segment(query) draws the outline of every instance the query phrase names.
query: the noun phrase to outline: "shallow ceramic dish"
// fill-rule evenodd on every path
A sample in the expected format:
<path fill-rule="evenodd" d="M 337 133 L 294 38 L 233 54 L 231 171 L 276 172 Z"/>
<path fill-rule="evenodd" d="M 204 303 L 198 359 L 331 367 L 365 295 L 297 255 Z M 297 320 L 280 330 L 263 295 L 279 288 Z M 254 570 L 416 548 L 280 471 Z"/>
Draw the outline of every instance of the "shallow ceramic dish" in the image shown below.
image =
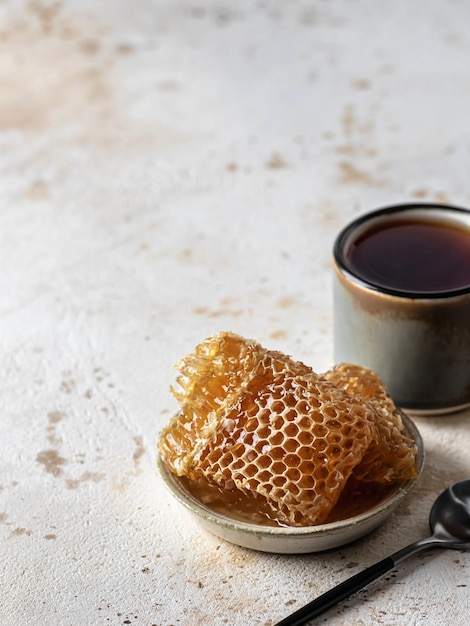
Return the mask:
<path fill-rule="evenodd" d="M 158 455 L 157 465 L 160 475 L 172 495 L 191 512 L 201 526 L 213 534 L 236 545 L 265 552 L 290 554 L 319 552 L 335 548 L 358 539 L 378 527 L 392 512 L 412 490 L 422 472 L 424 460 L 423 442 L 419 432 L 413 422 L 400 411 L 407 434 L 412 437 L 418 449 L 416 462 L 418 473 L 417 478 L 401 483 L 379 503 L 364 513 L 339 521 L 308 527 L 288 527 L 266 526 L 239 521 L 213 511 L 198 500 L 191 494 L 180 479 L 169 471 Z"/>

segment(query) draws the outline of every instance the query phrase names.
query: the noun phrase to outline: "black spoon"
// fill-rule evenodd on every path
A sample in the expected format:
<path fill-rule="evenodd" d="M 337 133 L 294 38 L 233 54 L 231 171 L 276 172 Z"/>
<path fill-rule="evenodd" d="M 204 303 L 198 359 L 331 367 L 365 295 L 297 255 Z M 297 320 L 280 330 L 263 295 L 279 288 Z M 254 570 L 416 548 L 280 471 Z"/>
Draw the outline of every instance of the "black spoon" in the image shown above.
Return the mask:
<path fill-rule="evenodd" d="M 432 535 L 426 539 L 420 540 L 402 549 L 341 583 L 279 622 L 275 626 L 300 626 L 312 619 L 319 616 L 335 605 L 341 602 L 379 577 L 409 557 L 414 555 L 423 550 L 431 547 L 458 549 L 470 549 L 470 479 L 466 479 L 453 485 L 440 494 L 433 505 L 430 514 L 429 522 Z"/>

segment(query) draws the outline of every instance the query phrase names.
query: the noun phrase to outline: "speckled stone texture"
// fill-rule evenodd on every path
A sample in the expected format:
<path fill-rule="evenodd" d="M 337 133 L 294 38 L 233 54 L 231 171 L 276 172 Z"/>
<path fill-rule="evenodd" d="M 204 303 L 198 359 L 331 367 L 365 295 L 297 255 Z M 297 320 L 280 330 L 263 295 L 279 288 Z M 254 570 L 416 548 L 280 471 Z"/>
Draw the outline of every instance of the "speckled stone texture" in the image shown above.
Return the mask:
<path fill-rule="evenodd" d="M 386 204 L 419 199 L 469 205 L 470 4 L 462 0 L 320 1 L 90 1 L 51 2 L 6 0 L 0 4 L 0 344 L 1 415 L 0 496 L 1 586 L 0 619 L 1 626 L 73 626 L 134 624 L 143 626 L 270 625 L 353 573 L 428 533 L 427 514 L 436 495 L 451 482 L 470 476 L 470 411 L 442 418 L 417 418 L 426 448 L 426 465 L 420 485 L 381 528 L 359 542 L 328 553 L 299 556 L 266 555 L 232 546 L 204 533 L 166 491 L 155 471 L 155 440 L 176 407 L 168 389 L 174 378 L 173 363 L 214 331 L 231 330 L 288 353 L 322 371 L 333 365 L 331 247 L 337 231 L 354 216 Z M 468 625 L 470 553 L 441 551 L 415 557 L 329 614 L 329 625 Z"/>

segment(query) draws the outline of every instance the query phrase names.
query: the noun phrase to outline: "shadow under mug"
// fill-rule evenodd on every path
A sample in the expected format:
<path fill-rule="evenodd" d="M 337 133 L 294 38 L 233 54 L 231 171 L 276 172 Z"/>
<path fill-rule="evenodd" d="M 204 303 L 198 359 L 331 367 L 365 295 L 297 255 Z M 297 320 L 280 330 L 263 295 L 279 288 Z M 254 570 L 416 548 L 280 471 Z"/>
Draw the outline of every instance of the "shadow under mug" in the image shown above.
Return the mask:
<path fill-rule="evenodd" d="M 362 215 L 343 229 L 337 237 L 334 246 L 334 340 L 335 362 L 349 362 L 366 366 L 379 374 L 397 405 L 410 413 L 420 415 L 445 414 L 470 406 L 470 282 L 456 287 L 431 291 L 411 290 L 376 279 L 373 271 L 369 279 L 367 272 L 359 271 L 352 260 L 354 248 L 371 233 L 383 230 L 394 224 L 430 224 L 443 229 L 456 228 L 464 238 L 468 236 L 468 253 L 470 259 L 470 210 L 446 205 L 421 203 L 390 206 Z M 446 255 L 446 249 L 435 254 Z"/>

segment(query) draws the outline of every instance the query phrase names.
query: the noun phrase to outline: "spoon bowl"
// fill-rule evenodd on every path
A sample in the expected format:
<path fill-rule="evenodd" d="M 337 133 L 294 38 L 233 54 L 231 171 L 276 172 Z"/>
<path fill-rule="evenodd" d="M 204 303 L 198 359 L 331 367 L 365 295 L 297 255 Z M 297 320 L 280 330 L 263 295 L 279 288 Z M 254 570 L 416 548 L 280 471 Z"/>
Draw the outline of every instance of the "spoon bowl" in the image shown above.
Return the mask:
<path fill-rule="evenodd" d="M 279 622 L 276 626 L 301 626 L 312 619 L 319 616 L 335 605 L 347 598 L 393 568 L 407 558 L 425 549 L 433 547 L 456 549 L 470 549 L 470 478 L 454 484 L 441 493 L 435 501 L 431 510 L 429 520 L 432 535 L 408 546 L 339 584 L 289 616 Z"/>
<path fill-rule="evenodd" d="M 466 549 L 470 548 L 470 480 L 465 480 L 455 484 L 444 491 L 440 495 L 436 500 L 431 510 L 429 521 L 432 534 L 435 538 L 438 538 L 442 547 L 460 549 Z"/>

